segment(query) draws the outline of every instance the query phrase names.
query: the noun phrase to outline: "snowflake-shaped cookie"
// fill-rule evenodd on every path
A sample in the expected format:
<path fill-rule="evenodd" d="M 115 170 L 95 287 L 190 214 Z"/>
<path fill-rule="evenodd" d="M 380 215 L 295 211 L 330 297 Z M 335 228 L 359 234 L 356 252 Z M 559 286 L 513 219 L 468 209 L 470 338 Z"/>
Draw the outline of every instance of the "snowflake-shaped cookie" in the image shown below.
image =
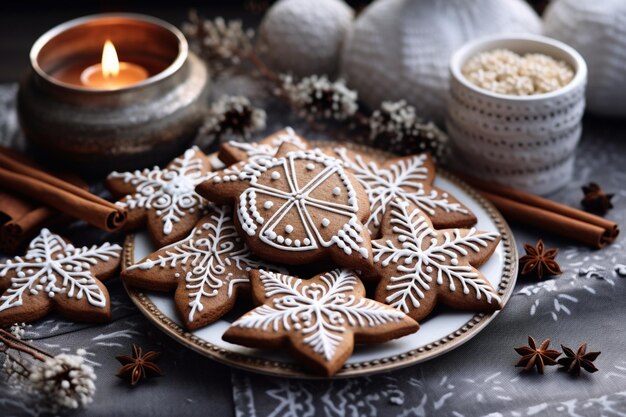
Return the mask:
<path fill-rule="evenodd" d="M 287 343 L 295 354 L 314 370 L 330 376 L 337 372 L 351 354 L 355 343 L 365 343 L 382 342 L 418 331 L 419 325 L 403 313 L 381 303 L 365 298 L 365 289 L 352 270 L 338 269 L 305 280 L 283 274 L 262 270 L 251 270 L 250 278 L 254 300 L 259 306 L 235 321 L 223 336 L 223 340 L 247 346 L 266 348 L 278 348 Z"/>
<path fill-rule="evenodd" d="M 265 138 L 258 142 L 245 142 L 229 141 L 221 146 L 218 157 L 226 166 L 239 162 L 247 160 L 254 160 L 270 158 L 275 156 L 280 146 L 284 143 L 290 143 L 299 149 L 304 150 L 308 148 L 308 143 L 291 128 L 288 127 Z"/>
<path fill-rule="evenodd" d="M 119 265 L 121 246 L 107 243 L 97 246 L 77 248 L 57 235 L 44 228 L 40 233 L 29 245 L 26 255 L 14 257 L 0 264 L 0 289 L 4 291 L 0 297 L 0 325 L 7 325 L 19 322 L 29 322 L 39 319 L 52 310 L 56 310 L 66 318 L 78 321 L 106 321 L 110 319 L 110 303 L 107 289 L 99 280 L 107 277 L 114 273 Z"/>
<path fill-rule="evenodd" d="M 467 227 L 476 224 L 476 216 L 448 193 L 432 185 L 435 178 L 435 167 L 431 157 L 426 153 L 390 159 L 380 165 L 375 159 L 339 146 L 331 151 L 343 161 L 347 169 L 353 173 L 367 193 L 371 206 L 371 214 L 366 223 L 373 236 L 377 236 L 382 218 L 392 201 L 399 198 L 413 203 L 428 215 L 436 228 L 457 227 Z"/>
<path fill-rule="evenodd" d="M 366 194 L 353 176 L 344 170 L 341 162 L 319 150 L 301 150 L 288 143 L 283 143 L 276 157 L 241 162 L 217 173 L 212 179 L 197 186 L 198 193 L 210 200 L 221 204 L 236 203 L 237 220 L 252 252 L 265 259 L 290 264 L 303 264 L 331 258 L 340 266 L 364 269 L 371 267 L 371 246 L 369 234 L 362 222 L 369 217 L 369 206 Z"/>
<path fill-rule="evenodd" d="M 500 239 L 499 234 L 487 232 L 479 232 L 474 229 L 451 229 L 435 230 L 429 218 L 413 204 L 397 198 L 390 205 L 390 209 L 384 216 L 381 229 L 382 237 L 372 242 L 374 257 L 374 267 L 381 279 L 377 287 L 375 299 L 406 313 L 419 322 L 430 313 L 438 302 L 452 308 L 474 311 L 493 311 L 501 308 L 501 299 L 486 278 L 476 268 L 489 259 Z"/>
<path fill-rule="evenodd" d="M 196 223 L 203 215 L 208 203 L 195 192 L 195 186 L 211 177 L 209 159 L 195 146 L 186 151 L 182 156 L 176 158 L 165 168 L 154 167 L 154 168 L 121 173 L 113 172 L 107 177 L 107 185 L 113 194 L 123 198 L 115 204 L 128 209 L 127 229 L 135 229 L 141 227 L 146 221 L 151 237 L 158 246 L 166 245 L 179 240 L 186 236 Z"/>
<path fill-rule="evenodd" d="M 160 249 L 123 271 L 122 277 L 125 282 L 138 287 L 160 291 L 175 290 L 175 302 L 177 309 L 187 328 L 193 330 L 214 322 L 232 309 L 240 292 L 249 290 L 248 270 L 263 265 L 252 257 L 246 246 L 238 235 L 232 220 L 232 209 L 227 206 L 216 206 L 209 209 L 208 214 L 197 223 L 195 227 L 185 239 Z"/>

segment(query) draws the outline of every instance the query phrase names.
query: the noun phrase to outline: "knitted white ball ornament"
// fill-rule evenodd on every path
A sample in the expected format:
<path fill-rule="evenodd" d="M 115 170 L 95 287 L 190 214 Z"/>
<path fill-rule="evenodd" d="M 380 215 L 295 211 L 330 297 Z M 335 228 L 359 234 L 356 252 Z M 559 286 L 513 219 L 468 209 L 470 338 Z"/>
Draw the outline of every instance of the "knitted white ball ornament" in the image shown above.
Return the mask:
<path fill-rule="evenodd" d="M 584 58 L 588 67 L 588 85 L 586 91 L 588 110 L 593 113 L 612 116 L 626 116 L 626 0 L 557 0 L 550 4 L 544 16 L 544 30 L 546 35 L 560 40 L 575 48 Z"/>
<path fill-rule="evenodd" d="M 541 21 L 531 7 L 522 0 L 376 0 L 355 20 L 351 34 L 347 38 L 342 60 L 341 71 L 349 86 L 357 90 L 360 98 L 370 107 L 377 108 L 382 101 L 397 101 L 403 99 L 416 108 L 419 115 L 441 123 L 445 114 L 445 103 L 448 92 L 449 59 L 454 51 L 469 40 L 485 35 L 510 32 L 522 32 L 539 34 L 541 30 Z"/>
<path fill-rule="evenodd" d="M 340 0 L 280 0 L 269 9 L 264 17 L 259 30 L 259 34 L 263 57 L 271 67 L 280 72 L 288 72 L 298 76 L 305 76 L 313 74 L 326 74 L 332 76 L 336 74 L 339 66 L 340 53 L 343 41 L 352 24 L 354 12 L 347 4 Z"/>

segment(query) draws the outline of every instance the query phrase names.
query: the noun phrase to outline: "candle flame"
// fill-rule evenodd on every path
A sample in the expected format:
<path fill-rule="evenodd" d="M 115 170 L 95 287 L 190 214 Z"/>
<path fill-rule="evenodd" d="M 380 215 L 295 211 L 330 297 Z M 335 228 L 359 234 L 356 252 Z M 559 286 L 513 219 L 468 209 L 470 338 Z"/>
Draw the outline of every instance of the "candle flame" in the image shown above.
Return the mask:
<path fill-rule="evenodd" d="M 110 40 L 106 40 L 103 48 L 102 59 L 102 73 L 105 78 L 114 77 L 118 76 L 120 67 L 118 57 L 115 48 L 113 44 Z"/>

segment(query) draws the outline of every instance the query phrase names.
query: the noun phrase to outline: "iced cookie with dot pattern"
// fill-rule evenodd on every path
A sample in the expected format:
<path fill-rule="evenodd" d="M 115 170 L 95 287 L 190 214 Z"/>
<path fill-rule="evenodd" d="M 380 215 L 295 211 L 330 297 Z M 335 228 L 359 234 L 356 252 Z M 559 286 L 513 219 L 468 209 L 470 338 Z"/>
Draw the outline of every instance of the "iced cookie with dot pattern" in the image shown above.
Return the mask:
<path fill-rule="evenodd" d="M 252 252 L 269 261 L 297 265 L 329 260 L 340 266 L 368 271 L 372 264 L 370 235 L 363 223 L 370 215 L 368 198 L 362 187 L 354 177 L 344 169 L 342 162 L 318 149 L 302 150 L 290 143 L 283 143 L 275 157 L 243 161 L 215 173 L 214 177 L 202 183 L 196 188 L 199 194 L 212 201 L 222 204 L 234 203 L 236 223 Z"/>

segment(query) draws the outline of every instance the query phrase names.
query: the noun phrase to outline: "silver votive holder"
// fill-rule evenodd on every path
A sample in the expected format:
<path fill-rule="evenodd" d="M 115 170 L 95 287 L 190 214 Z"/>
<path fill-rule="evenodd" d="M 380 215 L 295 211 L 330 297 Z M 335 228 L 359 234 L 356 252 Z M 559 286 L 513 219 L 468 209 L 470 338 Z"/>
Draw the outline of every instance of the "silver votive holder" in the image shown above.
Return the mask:
<path fill-rule="evenodd" d="M 102 14 L 79 18 L 62 24 L 45 33 L 34 44 L 30 53 L 30 71 L 20 84 L 18 96 L 18 113 L 21 126 L 30 146 L 47 160 L 88 174 L 101 174 L 114 170 L 129 170 L 167 161 L 183 151 L 193 139 L 207 109 L 210 80 L 206 66 L 196 55 L 189 51 L 186 39 L 177 28 L 161 20 L 147 16 L 132 14 Z M 108 40 L 114 44 L 121 62 L 131 62 L 145 68 L 148 75 L 145 80 L 121 88 L 103 89 L 81 84 L 80 71 L 101 61 L 104 44 Z"/>

